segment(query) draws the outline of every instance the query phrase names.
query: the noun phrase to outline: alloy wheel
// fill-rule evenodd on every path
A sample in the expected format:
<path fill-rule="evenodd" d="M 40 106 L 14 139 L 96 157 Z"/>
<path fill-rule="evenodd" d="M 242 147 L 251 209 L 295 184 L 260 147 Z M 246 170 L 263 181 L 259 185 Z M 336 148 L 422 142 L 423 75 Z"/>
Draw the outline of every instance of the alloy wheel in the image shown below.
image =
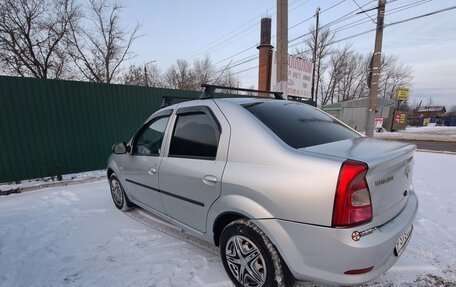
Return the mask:
<path fill-rule="evenodd" d="M 111 191 L 113 199 L 116 205 L 117 206 L 121 207 L 123 204 L 123 193 L 122 188 L 120 184 L 117 180 L 118 179 L 112 179 L 111 182 Z"/>
<path fill-rule="evenodd" d="M 238 235 L 235 235 L 229 239 L 226 245 L 226 258 L 229 269 L 238 282 L 243 286 L 263 286 L 267 277 L 267 272 L 264 258 L 256 245 L 246 237 Z"/>

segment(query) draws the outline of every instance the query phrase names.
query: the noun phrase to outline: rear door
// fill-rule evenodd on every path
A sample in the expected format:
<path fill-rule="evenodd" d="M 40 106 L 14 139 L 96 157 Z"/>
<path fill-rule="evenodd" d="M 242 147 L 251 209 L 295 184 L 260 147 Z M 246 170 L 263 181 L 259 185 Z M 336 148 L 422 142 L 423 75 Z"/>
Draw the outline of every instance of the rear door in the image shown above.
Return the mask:
<path fill-rule="evenodd" d="M 168 152 L 160 167 L 159 177 L 162 201 L 167 215 L 177 220 L 187 226 L 201 232 L 206 232 L 206 219 L 209 208 L 220 195 L 221 191 L 221 182 L 226 160 L 229 137 L 229 125 L 221 112 L 212 100 L 199 101 L 204 104 L 193 106 L 183 104 L 177 109 L 169 142 Z"/>
<path fill-rule="evenodd" d="M 139 202 L 145 206 L 164 213 L 164 209 L 160 198 L 158 179 L 158 170 L 162 161 L 162 150 L 163 140 L 172 110 L 168 110 L 159 114 L 143 126 L 134 137 L 131 143 L 131 152 L 125 155 L 122 167 L 127 192 L 134 200 Z"/>

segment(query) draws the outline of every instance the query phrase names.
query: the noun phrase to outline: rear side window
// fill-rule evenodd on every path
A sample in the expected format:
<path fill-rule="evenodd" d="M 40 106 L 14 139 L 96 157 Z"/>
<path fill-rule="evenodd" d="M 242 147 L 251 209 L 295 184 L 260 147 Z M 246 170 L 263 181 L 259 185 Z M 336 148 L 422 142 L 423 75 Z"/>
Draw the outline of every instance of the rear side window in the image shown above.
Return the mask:
<path fill-rule="evenodd" d="M 268 101 L 266 102 L 257 102 L 243 105 L 243 107 L 254 115 L 287 144 L 292 147 L 297 149 L 348 139 L 360 137 L 357 133 L 346 127 L 323 112 L 305 104 L 288 101 Z"/>
<path fill-rule="evenodd" d="M 190 158 L 207 159 L 212 160 L 216 158 L 220 132 L 214 120 L 207 114 L 203 112 L 192 112 L 178 115 L 175 126 L 174 132 L 171 141 L 169 155 L 171 157 L 179 157 Z"/>

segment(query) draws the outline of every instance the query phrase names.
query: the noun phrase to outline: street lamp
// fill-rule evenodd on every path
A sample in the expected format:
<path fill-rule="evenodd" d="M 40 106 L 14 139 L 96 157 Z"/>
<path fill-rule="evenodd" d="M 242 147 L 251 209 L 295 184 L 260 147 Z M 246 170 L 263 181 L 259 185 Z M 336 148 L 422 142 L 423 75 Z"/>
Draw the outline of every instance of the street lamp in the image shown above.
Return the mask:
<path fill-rule="evenodd" d="M 156 62 L 156 60 L 151 60 L 153 61 L 146 62 L 144 65 L 144 70 L 145 82 L 145 86 L 147 87 L 149 86 L 148 81 L 147 66 L 149 64 Z"/>

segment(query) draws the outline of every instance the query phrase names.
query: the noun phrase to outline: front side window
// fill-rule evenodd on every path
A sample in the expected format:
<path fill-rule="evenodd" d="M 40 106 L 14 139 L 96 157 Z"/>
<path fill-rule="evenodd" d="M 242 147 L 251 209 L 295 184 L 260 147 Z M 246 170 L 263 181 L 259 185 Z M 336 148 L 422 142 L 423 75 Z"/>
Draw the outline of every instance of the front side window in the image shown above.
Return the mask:
<path fill-rule="evenodd" d="M 201 112 L 194 112 L 192 113 L 180 114 L 177 118 L 170 146 L 169 157 L 176 157 L 193 158 L 204 159 L 215 159 L 217 151 L 220 134 L 220 132 L 215 122 L 207 113 Z"/>
<path fill-rule="evenodd" d="M 132 152 L 132 154 L 136 155 L 155 156 L 159 156 L 160 152 L 165 130 L 169 119 L 169 115 L 165 117 L 161 117 L 153 120 L 141 130 L 139 132 L 137 136 L 135 137 Z"/>

